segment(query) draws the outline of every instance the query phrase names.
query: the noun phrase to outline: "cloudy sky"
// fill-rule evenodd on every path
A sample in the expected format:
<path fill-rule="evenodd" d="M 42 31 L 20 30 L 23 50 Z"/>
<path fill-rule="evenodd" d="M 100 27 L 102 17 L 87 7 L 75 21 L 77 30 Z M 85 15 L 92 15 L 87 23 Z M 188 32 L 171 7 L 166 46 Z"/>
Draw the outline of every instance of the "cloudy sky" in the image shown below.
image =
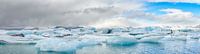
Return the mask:
<path fill-rule="evenodd" d="M 0 0 L 0 27 L 13 26 L 48 26 L 63 25 L 67 26 L 68 25 L 90 25 L 99 27 L 104 26 L 138 26 L 165 25 L 191 25 L 200 24 L 200 1 L 196 0 Z"/>

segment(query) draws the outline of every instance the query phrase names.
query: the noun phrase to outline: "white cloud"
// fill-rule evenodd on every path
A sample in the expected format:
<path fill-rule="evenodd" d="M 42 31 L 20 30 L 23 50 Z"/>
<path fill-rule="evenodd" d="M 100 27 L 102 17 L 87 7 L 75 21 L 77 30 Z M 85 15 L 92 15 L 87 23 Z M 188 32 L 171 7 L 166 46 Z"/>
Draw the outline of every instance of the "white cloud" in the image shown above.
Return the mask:
<path fill-rule="evenodd" d="M 93 26 L 98 27 L 105 27 L 120 26 L 135 26 L 133 27 L 138 26 L 158 26 L 162 25 L 171 26 L 177 25 L 180 26 L 195 25 L 200 23 L 200 19 L 199 19 L 200 17 L 196 16 L 191 12 L 181 11 L 183 10 L 177 9 L 161 9 L 163 10 L 159 10 L 165 12 L 165 14 L 161 15 L 157 15 L 153 13 L 148 13 L 140 11 L 138 12 L 133 12 L 129 13 L 130 15 L 120 18 L 114 18 L 104 19 L 97 22 L 93 24 Z"/>
<path fill-rule="evenodd" d="M 165 12 L 167 13 L 159 16 L 158 15 L 156 19 L 162 23 L 162 24 L 175 25 L 191 25 L 198 24 L 200 22 L 200 18 L 199 20 L 198 17 L 193 15 L 191 12 L 187 12 L 177 9 L 162 9 L 161 11 Z"/>
<path fill-rule="evenodd" d="M 100 20 L 95 23 L 91 24 L 90 26 L 98 28 L 102 28 L 113 27 L 127 27 L 132 26 L 137 27 L 138 26 L 142 26 L 149 25 L 147 23 L 140 21 L 138 21 L 134 19 L 122 17 L 116 17 L 118 18 L 114 18 L 102 19 Z"/>
<path fill-rule="evenodd" d="M 185 12 L 181 10 L 177 9 L 164 9 L 160 10 L 167 13 L 166 14 L 160 17 L 168 18 L 166 19 L 171 18 L 172 18 L 175 19 L 173 18 L 179 19 L 188 18 L 192 18 L 193 16 L 194 15 L 190 12 Z"/>
<path fill-rule="evenodd" d="M 200 0 L 146 0 L 149 2 L 179 2 L 192 3 L 196 3 L 200 4 Z"/>

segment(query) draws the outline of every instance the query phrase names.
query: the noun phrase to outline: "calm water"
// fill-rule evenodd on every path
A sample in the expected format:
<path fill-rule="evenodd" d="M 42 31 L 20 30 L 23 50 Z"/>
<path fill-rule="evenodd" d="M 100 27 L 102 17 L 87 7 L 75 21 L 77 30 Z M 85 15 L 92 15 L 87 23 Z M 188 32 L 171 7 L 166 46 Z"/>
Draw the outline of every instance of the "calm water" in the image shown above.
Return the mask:
<path fill-rule="evenodd" d="M 182 41 L 167 41 L 169 42 L 153 43 L 138 43 L 133 45 L 127 46 L 116 46 L 106 45 L 108 46 L 101 45 L 86 47 L 79 49 L 73 52 L 42 52 L 37 50 L 34 46 L 35 45 L 19 45 L 21 44 L 15 45 L 0 45 L 0 54 L 200 54 L 200 42 L 198 41 L 186 41 L 188 42 Z"/>

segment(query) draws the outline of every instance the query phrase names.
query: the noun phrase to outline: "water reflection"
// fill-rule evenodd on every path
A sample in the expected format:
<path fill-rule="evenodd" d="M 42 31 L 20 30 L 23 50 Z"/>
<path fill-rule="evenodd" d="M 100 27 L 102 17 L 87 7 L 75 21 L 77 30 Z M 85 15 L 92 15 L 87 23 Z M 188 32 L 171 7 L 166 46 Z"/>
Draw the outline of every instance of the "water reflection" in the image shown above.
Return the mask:
<path fill-rule="evenodd" d="M 42 52 L 37 50 L 34 46 L 35 45 L 19 45 L 21 44 L 15 45 L 0 45 L 0 54 L 199 54 L 200 52 L 200 45 L 199 41 L 163 41 L 165 42 L 157 43 L 139 43 L 131 45 L 125 46 L 121 46 L 105 45 L 101 45 L 85 47 L 81 48 L 76 51 L 72 52 Z"/>

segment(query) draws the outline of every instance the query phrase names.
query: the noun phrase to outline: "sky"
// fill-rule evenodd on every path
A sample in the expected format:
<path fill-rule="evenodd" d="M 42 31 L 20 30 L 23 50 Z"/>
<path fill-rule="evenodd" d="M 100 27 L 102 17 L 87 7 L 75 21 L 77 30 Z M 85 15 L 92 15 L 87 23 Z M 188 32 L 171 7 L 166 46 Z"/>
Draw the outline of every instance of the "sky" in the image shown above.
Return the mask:
<path fill-rule="evenodd" d="M 200 0 L 0 0 L 0 27 L 15 26 L 35 26 L 33 27 L 42 26 L 55 26 L 59 25 L 66 26 L 73 25 L 77 26 L 78 25 L 82 25 L 100 27 L 121 26 L 142 26 L 163 25 L 193 25 L 200 24 Z"/>

